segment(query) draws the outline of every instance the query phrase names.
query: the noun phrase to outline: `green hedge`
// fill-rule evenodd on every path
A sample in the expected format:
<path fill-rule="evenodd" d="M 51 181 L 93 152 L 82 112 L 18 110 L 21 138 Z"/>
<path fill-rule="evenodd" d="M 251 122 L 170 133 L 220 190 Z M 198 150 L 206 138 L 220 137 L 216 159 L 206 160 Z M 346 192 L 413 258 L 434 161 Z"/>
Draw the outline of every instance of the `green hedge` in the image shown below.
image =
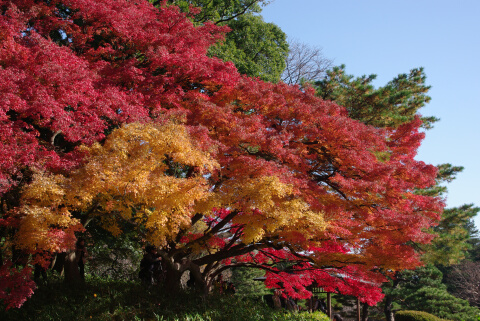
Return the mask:
<path fill-rule="evenodd" d="M 406 311 L 398 311 L 395 315 L 395 320 L 398 321 L 447 321 L 444 319 L 442 319 L 428 313 L 420 311 L 410 311 L 404 310 Z"/>

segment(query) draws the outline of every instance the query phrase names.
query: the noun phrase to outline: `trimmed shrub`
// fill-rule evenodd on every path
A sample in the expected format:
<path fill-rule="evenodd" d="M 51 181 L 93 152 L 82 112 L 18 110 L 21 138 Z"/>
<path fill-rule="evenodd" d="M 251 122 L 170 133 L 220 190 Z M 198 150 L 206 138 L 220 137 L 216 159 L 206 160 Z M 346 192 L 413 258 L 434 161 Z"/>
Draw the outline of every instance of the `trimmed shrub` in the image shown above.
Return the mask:
<path fill-rule="evenodd" d="M 410 311 L 407 310 L 403 311 L 398 311 L 395 315 L 395 320 L 398 321 L 447 321 L 444 319 L 442 319 L 435 316 L 426 312 L 418 311 Z"/>

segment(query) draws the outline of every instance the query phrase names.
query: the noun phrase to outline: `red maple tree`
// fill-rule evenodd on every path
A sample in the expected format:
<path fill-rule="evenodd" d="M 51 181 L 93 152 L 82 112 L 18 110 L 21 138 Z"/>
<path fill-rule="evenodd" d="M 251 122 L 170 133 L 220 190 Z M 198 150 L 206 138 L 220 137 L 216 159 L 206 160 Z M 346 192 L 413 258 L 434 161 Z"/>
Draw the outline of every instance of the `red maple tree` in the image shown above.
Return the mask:
<path fill-rule="evenodd" d="M 208 289 L 214 278 L 226 268 L 246 266 L 266 269 L 269 287 L 283 287 L 288 295 L 302 298 L 310 295 L 304 288 L 313 283 L 335 292 L 355 295 L 371 305 L 381 299 L 379 287 L 383 272 L 415 267 L 420 262 L 411 244 L 428 242 L 432 236 L 423 230 L 436 222 L 443 205 L 439 199 L 415 194 L 415 190 L 433 185 L 437 168 L 413 159 L 424 135 L 419 132 L 420 119 L 394 129 L 378 129 L 350 119 L 342 106 L 316 98 L 314 91 L 284 84 L 273 84 L 239 75 L 233 65 L 206 56 L 209 46 L 221 40 L 227 30 L 209 23 L 196 27 L 176 7 L 165 4 L 158 9 L 146 1 L 109 0 L 17 1 L 0 0 L 0 183 L 2 236 L 15 235 L 25 221 L 22 207 L 27 200 L 23 193 L 39 171 L 70 178 L 90 160 L 82 146 L 105 141 L 113 130 L 129 123 L 175 123 L 185 127 L 198 148 L 208 152 L 219 166 L 204 176 L 215 195 L 214 201 L 198 204 L 189 211 L 189 226 L 202 222 L 205 228 L 199 233 L 183 227 L 163 245 L 161 253 L 168 265 L 167 272 L 173 285 L 178 284 L 182 271 L 189 270 L 203 288 Z M 14 237 L 8 238 L 2 250 L 1 274 L 2 282 L 0 296 L 8 307 L 19 306 L 33 291 L 27 268 L 14 269 L 15 257 L 11 248 L 21 247 Z M 57 235 L 58 249 L 73 246 L 75 232 L 82 228 L 77 223 L 60 229 L 52 223 L 50 235 Z M 84 220 L 91 212 L 71 208 L 72 215 Z M 203 170 L 198 167 L 187 170 L 187 178 Z M 40 245 L 32 246 L 31 252 L 44 250 Z M 58 210 L 72 204 L 59 204 Z"/>

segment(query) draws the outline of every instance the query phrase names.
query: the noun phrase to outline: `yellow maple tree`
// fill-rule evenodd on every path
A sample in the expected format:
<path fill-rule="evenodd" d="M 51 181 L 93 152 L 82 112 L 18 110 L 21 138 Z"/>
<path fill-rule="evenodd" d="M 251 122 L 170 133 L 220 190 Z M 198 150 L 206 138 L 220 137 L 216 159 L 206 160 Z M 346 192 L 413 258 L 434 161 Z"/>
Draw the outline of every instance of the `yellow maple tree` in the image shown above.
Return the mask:
<path fill-rule="evenodd" d="M 150 242 L 161 247 L 181 229 L 189 226 L 195 203 L 209 196 L 209 187 L 203 173 L 219 166 L 207 153 L 196 148 L 185 127 L 169 123 L 162 125 L 142 124 L 134 123 L 115 130 L 103 144 L 96 143 L 89 147 L 81 147 L 87 155 L 83 166 L 72 172 L 68 176 L 37 173 L 32 184 L 25 188 L 23 195 L 22 222 L 17 238 L 22 247 L 26 248 L 41 244 L 40 239 L 46 234 L 42 231 L 54 226 L 65 226 L 78 224 L 79 220 L 72 217 L 72 213 L 76 212 L 78 218 L 86 219 L 85 215 L 100 219 L 103 227 L 114 235 L 122 233 L 119 222 L 123 219 L 145 227 L 148 232 L 146 236 Z M 165 174 L 168 169 L 167 159 L 172 162 L 195 168 L 196 173 L 190 177 L 176 177 Z"/>
<path fill-rule="evenodd" d="M 231 223 L 244 226 L 241 241 L 246 244 L 257 242 L 266 236 L 279 235 L 288 236 L 291 231 L 301 227 L 311 236 L 325 229 L 326 224 L 321 213 L 313 212 L 305 201 L 294 195 L 293 185 L 282 182 L 277 176 L 243 177 L 224 181 L 213 187 L 208 178 L 213 172 L 220 169 L 212 151 L 202 150 L 190 136 L 185 126 L 169 122 L 163 125 L 131 123 L 113 131 L 103 144 L 96 143 L 91 146 L 84 146 L 80 149 L 87 155 L 82 166 L 66 175 L 37 172 L 32 183 L 25 188 L 22 200 L 24 204 L 20 210 L 22 219 L 21 228 L 17 234 L 18 244 L 23 248 L 38 248 L 50 251 L 58 251 L 59 247 L 46 246 L 48 231 L 54 228 L 68 228 L 75 225 L 73 232 L 81 229 L 80 221 L 86 222 L 91 219 L 98 219 L 104 228 L 115 236 L 121 235 L 121 223 L 127 221 L 138 227 L 142 227 L 147 241 L 161 248 L 175 238 L 179 232 L 189 230 L 204 234 L 210 227 L 191 221 L 195 214 L 211 217 L 215 208 L 229 208 L 237 212 Z M 183 169 L 179 175 L 171 175 L 172 164 Z"/>

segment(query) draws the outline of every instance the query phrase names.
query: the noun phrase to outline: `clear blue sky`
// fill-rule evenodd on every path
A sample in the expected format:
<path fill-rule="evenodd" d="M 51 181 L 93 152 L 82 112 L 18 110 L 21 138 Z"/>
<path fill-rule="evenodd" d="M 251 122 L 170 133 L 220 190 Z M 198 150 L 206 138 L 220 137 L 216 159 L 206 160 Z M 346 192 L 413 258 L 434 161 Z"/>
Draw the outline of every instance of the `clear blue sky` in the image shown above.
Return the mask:
<path fill-rule="evenodd" d="M 399 74 L 416 67 L 424 67 L 427 77 L 427 84 L 432 86 L 429 94 L 432 98 L 430 104 L 421 110 L 421 115 L 440 117 L 433 130 L 429 130 L 416 159 L 436 165 L 446 163 L 466 167 L 448 187 L 447 206 L 451 207 L 472 203 L 480 207 L 480 164 L 478 160 L 480 156 L 480 0 L 449 1 L 443 0 L 361 0 L 274 0 L 263 9 L 262 14 L 266 22 L 274 22 L 290 37 L 313 46 L 322 47 L 325 57 L 333 60 L 335 65 L 345 64 L 347 73 L 359 76 L 367 74 L 377 74 L 376 86 L 381 86 Z M 475 219 L 476 227 L 480 229 L 480 216 Z"/>

